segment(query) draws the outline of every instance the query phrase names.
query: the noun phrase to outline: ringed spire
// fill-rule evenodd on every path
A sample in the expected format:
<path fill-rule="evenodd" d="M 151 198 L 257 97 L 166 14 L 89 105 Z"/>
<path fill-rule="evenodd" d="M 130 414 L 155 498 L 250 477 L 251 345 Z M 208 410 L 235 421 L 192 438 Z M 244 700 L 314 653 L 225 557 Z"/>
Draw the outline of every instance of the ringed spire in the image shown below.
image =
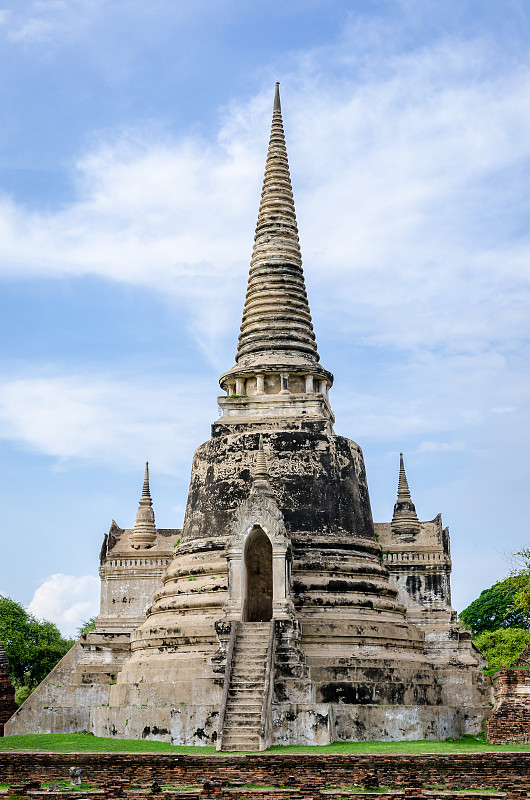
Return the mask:
<path fill-rule="evenodd" d="M 404 533 L 415 534 L 419 532 L 420 525 L 414 504 L 413 504 L 404 465 L 403 453 L 400 453 L 400 464 L 398 486 L 397 500 L 395 504 L 391 525 L 391 529 L 398 533 Z"/>
<path fill-rule="evenodd" d="M 129 537 L 131 545 L 135 549 L 152 547 L 156 542 L 157 535 L 154 512 L 152 506 L 152 500 L 150 492 L 149 477 L 149 466 L 147 461 L 145 467 L 143 486 L 134 528 Z"/>
<path fill-rule="evenodd" d="M 221 386 L 229 378 L 258 371 L 271 372 L 284 369 L 293 372 L 312 374 L 326 379 L 328 387 L 333 383 L 333 376 L 320 365 L 302 267 L 302 260 L 283 124 L 279 86 L 277 82 L 275 88 L 271 129 L 246 295 L 236 357 L 236 365 L 221 377 Z"/>

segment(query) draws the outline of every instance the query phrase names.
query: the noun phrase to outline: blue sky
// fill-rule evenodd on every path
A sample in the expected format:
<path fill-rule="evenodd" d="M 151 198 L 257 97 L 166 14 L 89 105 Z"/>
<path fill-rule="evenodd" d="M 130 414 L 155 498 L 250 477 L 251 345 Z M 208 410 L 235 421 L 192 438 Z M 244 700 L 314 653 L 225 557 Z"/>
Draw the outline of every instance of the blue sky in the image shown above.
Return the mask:
<path fill-rule="evenodd" d="M 279 79 L 306 278 L 322 363 L 336 375 L 331 397 L 338 432 L 359 442 L 364 452 L 375 521 L 390 520 L 396 492 L 399 450 L 403 450 L 414 501 L 422 520 L 441 512 L 452 537 L 454 606 L 460 610 L 509 569 L 507 555 L 529 544 L 529 350 L 530 6 L 510 0 L 391 0 L 387 2 L 195 0 L 20 0 L 0 4 L 0 444 L 3 533 L 0 589 L 69 632 L 98 609 L 98 549 L 113 517 L 124 528 L 133 524 L 147 457 L 158 526 L 181 526 L 193 449 L 206 439 L 216 414 L 217 378 L 233 363 L 268 138 L 274 82 Z"/>

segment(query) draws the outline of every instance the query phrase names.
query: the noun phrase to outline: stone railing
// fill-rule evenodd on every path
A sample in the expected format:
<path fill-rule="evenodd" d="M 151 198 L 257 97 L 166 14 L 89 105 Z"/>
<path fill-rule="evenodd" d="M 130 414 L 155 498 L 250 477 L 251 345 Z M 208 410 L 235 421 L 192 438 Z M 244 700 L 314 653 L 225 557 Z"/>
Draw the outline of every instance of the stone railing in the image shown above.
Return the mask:
<path fill-rule="evenodd" d="M 270 623 L 269 636 L 263 698 L 262 705 L 260 727 L 260 750 L 264 750 L 270 746 L 272 742 L 272 698 L 274 690 L 274 667 L 275 645 L 275 621 L 273 618 Z"/>
<path fill-rule="evenodd" d="M 216 747 L 218 751 L 222 749 L 222 742 L 223 730 L 226 713 L 226 709 L 231 679 L 233 656 L 237 630 L 237 621 L 231 621 L 230 634 L 228 645 L 223 690 L 219 714 Z"/>
<path fill-rule="evenodd" d="M 450 561 L 449 557 L 443 552 L 421 552 L 415 551 L 387 552 L 383 551 L 383 558 L 386 563 L 415 562 L 441 563 L 446 564 Z"/>

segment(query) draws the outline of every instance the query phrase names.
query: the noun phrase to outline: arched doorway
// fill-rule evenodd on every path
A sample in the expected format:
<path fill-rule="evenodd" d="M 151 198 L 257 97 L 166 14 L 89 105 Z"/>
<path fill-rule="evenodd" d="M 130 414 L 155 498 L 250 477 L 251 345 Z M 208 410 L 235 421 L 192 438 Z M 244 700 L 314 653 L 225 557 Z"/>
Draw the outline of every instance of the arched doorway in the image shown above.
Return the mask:
<path fill-rule="evenodd" d="M 243 612 L 243 621 L 264 622 L 272 620 L 273 590 L 272 563 L 272 546 L 270 540 L 261 527 L 255 526 L 250 533 L 246 541 L 244 555 L 245 579 L 245 598 Z"/>

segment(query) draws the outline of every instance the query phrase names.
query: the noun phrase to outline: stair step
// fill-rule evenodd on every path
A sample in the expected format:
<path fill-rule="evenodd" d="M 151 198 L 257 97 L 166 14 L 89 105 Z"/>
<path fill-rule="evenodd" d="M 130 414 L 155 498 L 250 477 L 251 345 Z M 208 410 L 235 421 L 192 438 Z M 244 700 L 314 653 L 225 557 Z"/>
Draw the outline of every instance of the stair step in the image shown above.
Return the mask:
<path fill-rule="evenodd" d="M 263 693 L 265 686 L 266 664 L 269 643 L 270 623 L 242 623 L 238 625 L 233 655 L 232 670 L 226 705 L 226 714 L 222 733 L 221 750 L 258 750 L 260 743 L 260 729 Z"/>
<path fill-rule="evenodd" d="M 261 699 L 263 692 L 264 686 L 263 682 L 258 682 L 254 685 L 250 683 L 242 682 L 240 683 L 236 682 L 232 682 L 230 687 L 229 692 L 237 692 L 238 694 L 242 692 L 249 694 L 257 701 Z"/>
<path fill-rule="evenodd" d="M 246 712 L 238 711 L 234 711 L 230 716 L 230 722 L 234 720 L 241 720 L 250 722 L 261 719 L 261 711 L 252 711 Z"/>
<path fill-rule="evenodd" d="M 234 652 L 234 656 L 237 660 L 237 657 L 243 658 L 247 661 L 253 663 L 262 663 L 266 657 L 266 651 L 236 649 Z"/>
<path fill-rule="evenodd" d="M 231 684 L 231 690 L 238 692 L 243 691 L 248 693 L 252 693 L 256 698 L 262 695 L 264 688 L 263 681 L 258 681 L 254 682 L 248 681 L 233 681 Z"/>
<path fill-rule="evenodd" d="M 235 643 L 235 650 L 244 649 L 249 651 L 251 650 L 262 653 L 267 650 L 268 641 L 264 639 L 263 641 L 259 641 L 254 638 L 248 639 L 237 639 Z"/>
<path fill-rule="evenodd" d="M 240 668 L 233 667 L 231 679 L 236 679 L 238 680 L 247 678 L 253 682 L 259 681 L 263 681 L 264 675 L 264 671 L 260 674 L 255 674 L 255 669 L 251 675 L 243 673 L 239 675 L 236 673 L 241 672 Z"/>

